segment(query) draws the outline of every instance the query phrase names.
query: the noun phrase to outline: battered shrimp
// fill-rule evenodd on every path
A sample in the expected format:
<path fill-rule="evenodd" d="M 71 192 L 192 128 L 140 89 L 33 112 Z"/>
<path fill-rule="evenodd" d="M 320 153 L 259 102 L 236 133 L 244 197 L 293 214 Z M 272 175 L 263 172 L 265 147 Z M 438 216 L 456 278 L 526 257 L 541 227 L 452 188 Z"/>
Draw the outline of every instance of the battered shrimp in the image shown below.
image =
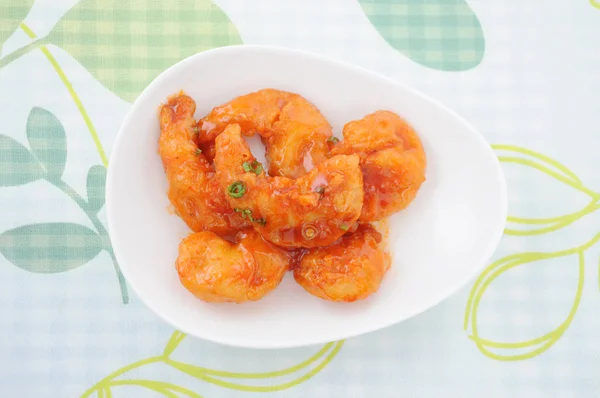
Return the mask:
<path fill-rule="evenodd" d="M 355 155 L 345 155 L 335 156 L 318 165 L 312 170 L 296 180 L 284 177 L 272 177 L 267 175 L 251 153 L 241 134 L 240 125 L 230 125 L 216 139 L 216 155 L 214 164 L 217 172 L 217 178 L 226 192 L 231 207 L 251 221 L 253 226 L 266 239 L 280 246 L 289 247 L 313 247 L 331 244 L 345 233 L 357 220 L 361 211 L 363 200 L 362 174 L 359 167 L 359 157 Z"/>
<path fill-rule="evenodd" d="M 421 142 L 412 128 L 396 114 L 388 111 L 378 111 L 364 117 L 360 120 L 347 123 L 343 129 L 344 140 L 334 146 L 331 152 L 334 155 L 355 153 L 360 155 L 363 175 L 365 196 L 360 221 L 365 222 L 380 220 L 407 207 L 416 196 L 419 189 L 425 178 L 426 158 Z"/>
<path fill-rule="evenodd" d="M 285 251 L 274 246 L 263 240 L 259 234 L 251 228 L 237 234 L 236 239 L 237 243 L 232 243 L 221 238 L 213 232 L 206 231 L 194 233 L 185 238 L 179 245 L 179 255 L 176 262 L 176 267 L 180 280 L 185 287 L 197 297 L 206 302 L 234 302 L 255 301 L 260 299 L 276 288 L 280 283 L 290 265 L 290 257 Z"/>
<path fill-rule="evenodd" d="M 294 278 L 306 291 L 313 295 L 326 300 L 349 302 L 364 299 L 378 290 L 383 278 L 391 264 L 391 257 L 380 247 L 381 235 L 370 224 L 361 224 L 355 233 L 344 235 L 340 241 L 328 247 L 324 247 L 308 250 L 304 255 L 300 257 L 294 269 Z"/>
<path fill-rule="evenodd" d="M 331 126 L 317 108 L 300 95 L 273 89 L 265 89 L 260 91 L 241 96 L 226 104 L 214 108 L 210 114 L 198 122 L 198 142 L 199 146 L 209 145 L 230 124 L 239 124 L 246 135 L 252 135 L 256 132 L 261 136 L 266 149 L 266 157 L 269 164 L 269 173 L 274 176 L 283 176 L 291 178 L 298 178 L 326 159 L 329 151 L 327 140 L 332 135 Z"/>
<path fill-rule="evenodd" d="M 231 208 L 215 177 L 215 173 L 211 165 L 199 150 L 191 139 L 195 129 L 195 122 L 193 115 L 196 108 L 195 102 L 188 96 L 181 93 L 170 98 L 160 109 L 160 126 L 159 151 L 169 184 L 168 196 L 178 214 L 193 231 L 209 230 L 221 234 L 235 234 L 238 229 L 249 226 L 248 222 L 235 213 Z"/>

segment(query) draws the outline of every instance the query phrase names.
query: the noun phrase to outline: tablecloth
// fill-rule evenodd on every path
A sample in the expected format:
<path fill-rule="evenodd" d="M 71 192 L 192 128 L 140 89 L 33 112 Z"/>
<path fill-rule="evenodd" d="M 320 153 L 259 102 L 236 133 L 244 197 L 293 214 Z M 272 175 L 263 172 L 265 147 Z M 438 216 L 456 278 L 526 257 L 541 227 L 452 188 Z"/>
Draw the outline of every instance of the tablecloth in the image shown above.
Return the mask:
<path fill-rule="evenodd" d="M 0 11 L 0 397 L 253 397 L 580 397 L 600 395 L 599 288 L 600 125 L 600 3 L 596 0 L 162 0 L 1 0 Z M 509 218 L 502 244 L 481 274 L 458 293 L 427 312 L 395 326 L 363 336 L 313 347 L 267 351 L 232 348 L 185 336 L 157 318 L 129 289 L 121 274 L 106 229 L 104 186 L 109 156 L 119 126 L 135 97 L 158 73 L 183 57 L 215 47 L 241 43 L 275 45 L 305 50 L 354 63 L 410 85 L 443 102 L 468 119 L 495 148 L 506 174 L 509 190 Z"/>

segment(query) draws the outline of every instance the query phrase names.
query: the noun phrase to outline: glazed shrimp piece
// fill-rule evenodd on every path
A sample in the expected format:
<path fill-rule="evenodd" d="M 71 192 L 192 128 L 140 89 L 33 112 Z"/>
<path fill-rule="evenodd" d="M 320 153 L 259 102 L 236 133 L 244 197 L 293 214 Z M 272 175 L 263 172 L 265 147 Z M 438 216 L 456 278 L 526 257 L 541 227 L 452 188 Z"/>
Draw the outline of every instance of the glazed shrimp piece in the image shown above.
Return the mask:
<path fill-rule="evenodd" d="M 209 230 L 222 234 L 234 234 L 240 228 L 248 226 L 248 222 L 233 212 L 216 178 L 212 167 L 191 139 L 195 123 L 193 116 L 196 106 L 194 101 L 188 95 L 180 94 L 169 98 L 167 103 L 161 106 L 160 113 L 160 125 L 159 152 L 169 184 L 168 196 L 178 214 L 193 231 Z"/>
<path fill-rule="evenodd" d="M 294 278 L 306 291 L 313 295 L 326 300 L 349 302 L 364 299 L 378 290 L 383 279 L 391 264 L 390 255 L 380 247 L 381 235 L 370 224 L 361 224 L 355 233 L 344 235 L 341 240 L 328 247 L 323 247 L 307 250 L 305 254 L 301 256 L 294 267 Z"/>
<path fill-rule="evenodd" d="M 259 300 L 277 287 L 280 283 L 290 265 L 290 257 L 286 252 L 263 240 L 259 234 L 251 229 L 237 233 L 236 244 L 225 240 L 212 232 L 206 231 L 194 233 L 185 238 L 179 245 L 179 255 L 176 262 L 176 268 L 181 282 L 189 291 L 202 300 L 208 302 L 234 302 L 239 303 Z"/>
<path fill-rule="evenodd" d="M 214 163 L 218 178 L 232 208 L 252 222 L 253 227 L 266 239 L 280 246 L 289 247 L 313 247 L 331 244 L 345 233 L 357 220 L 361 212 L 363 197 L 362 174 L 359 167 L 359 157 L 355 155 L 345 155 L 335 156 L 323 162 L 301 177 L 295 180 L 284 177 L 272 177 L 267 175 L 251 153 L 241 134 L 240 125 L 230 125 L 216 139 L 216 155 Z"/>
<path fill-rule="evenodd" d="M 273 89 L 265 89 L 260 91 L 238 97 L 226 104 L 214 108 L 210 114 L 198 122 L 198 144 L 202 147 L 210 148 L 210 143 L 230 124 L 239 124 L 245 135 L 260 134 L 266 148 L 266 157 L 269 164 L 269 173 L 274 176 L 283 176 L 291 178 L 298 178 L 326 159 L 329 151 L 327 140 L 332 134 L 331 127 L 325 118 L 316 107 L 300 95 Z"/>
<path fill-rule="evenodd" d="M 360 120 L 347 123 L 343 129 L 344 140 L 334 146 L 331 152 L 334 155 L 355 153 L 360 155 L 364 182 L 365 197 L 360 222 L 366 222 L 380 220 L 407 207 L 416 196 L 421 185 L 425 180 L 426 157 L 421 142 L 412 128 L 396 114 L 388 111 L 377 111 Z"/>

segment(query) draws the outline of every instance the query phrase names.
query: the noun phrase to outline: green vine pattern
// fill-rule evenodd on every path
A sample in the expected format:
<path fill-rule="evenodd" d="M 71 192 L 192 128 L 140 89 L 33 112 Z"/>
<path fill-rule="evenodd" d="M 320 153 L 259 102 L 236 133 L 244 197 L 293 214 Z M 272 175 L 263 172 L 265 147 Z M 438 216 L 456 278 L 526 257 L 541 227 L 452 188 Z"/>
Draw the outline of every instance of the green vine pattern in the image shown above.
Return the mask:
<path fill-rule="evenodd" d="M 554 345 L 566 331 L 575 316 L 582 296 L 584 281 L 584 252 L 600 241 L 600 232 L 587 242 L 579 246 L 555 252 L 528 252 L 506 256 L 494 262 L 479 275 L 470 292 L 466 307 L 464 319 L 464 329 L 470 332 L 470 338 L 484 355 L 492 359 L 503 361 L 516 361 L 532 358 L 544 352 Z M 477 320 L 480 303 L 487 290 L 495 280 L 509 270 L 536 262 L 553 259 L 565 259 L 574 257 L 578 265 L 578 281 L 571 308 L 565 320 L 553 330 L 539 337 L 525 341 L 513 342 L 494 341 L 480 337 Z M 535 169 L 588 196 L 591 202 L 576 212 L 557 217 L 547 218 L 525 218 L 508 216 L 508 226 L 504 233 L 516 236 L 532 236 L 557 231 L 592 213 L 600 208 L 600 194 L 585 186 L 579 177 L 564 165 L 549 157 L 525 148 L 507 145 L 494 145 L 494 149 L 501 153 L 499 157 L 501 162 L 517 164 Z M 518 355 L 513 352 L 520 349 Z"/>
<path fill-rule="evenodd" d="M 0 236 L 0 251 L 6 259 L 18 267 L 27 271 L 37 273 L 56 273 L 68 271 L 83 265 L 105 250 L 111 258 L 121 292 L 123 303 L 128 303 L 127 286 L 116 259 L 107 231 L 98 217 L 98 212 L 104 206 L 105 192 L 106 168 L 102 165 L 93 166 L 88 171 L 86 180 L 87 198 L 84 198 L 62 178 L 67 159 L 67 139 L 63 125 L 52 113 L 42 108 L 36 107 L 31 110 L 27 122 L 26 132 L 29 148 L 5 135 L 0 135 L 0 150 L 3 170 L 0 174 L 0 187 L 19 186 L 39 180 L 45 180 L 71 199 L 85 214 L 93 226 L 94 231 L 82 225 L 70 223 L 41 223 L 26 225 L 3 232 Z"/>
<path fill-rule="evenodd" d="M 108 168 L 108 159 L 95 127 L 83 104 L 66 75 L 52 54 L 45 45 L 41 45 L 40 49 L 59 77 L 61 81 L 69 93 L 73 101 L 84 121 L 88 129 L 94 143 L 97 151 L 104 166 Z M 20 28 L 33 40 L 37 39 L 37 35 L 24 23 L 20 23 Z"/>
<path fill-rule="evenodd" d="M 289 368 L 275 371 L 259 373 L 247 373 L 216 370 L 185 363 L 175 360 L 171 356 L 186 336 L 180 332 L 174 332 L 165 346 L 162 354 L 135 362 L 120 369 L 108 375 L 82 394 L 81 398 L 92 397 L 95 393 L 98 398 L 111 397 L 113 388 L 120 386 L 137 386 L 152 390 L 168 398 L 179 397 L 176 393 L 195 398 L 200 397 L 197 393 L 180 386 L 165 382 L 151 380 L 131 379 L 122 379 L 131 371 L 152 364 L 161 363 L 188 375 L 198 380 L 229 389 L 247 392 L 274 392 L 284 390 L 297 385 L 313 377 L 330 363 L 343 346 L 343 341 L 328 343 L 312 356 L 296 365 Z M 277 384 L 263 385 L 250 385 L 227 380 L 270 380 L 291 375 L 291 380 Z"/>
<path fill-rule="evenodd" d="M 0 252 L 12 263 L 18 267 L 33 273 L 55 273 L 68 271 L 87 263 L 103 250 L 109 254 L 117 276 L 123 303 L 128 304 L 128 291 L 107 233 L 97 214 L 104 204 L 104 188 L 108 158 L 94 125 L 76 91 L 59 64 L 45 44 L 58 43 L 78 59 L 103 84 L 124 99 L 131 100 L 162 70 L 173 63 L 198 51 L 213 47 L 241 42 L 236 30 L 223 12 L 208 0 L 186 0 L 169 5 L 153 0 L 142 0 L 135 3 L 138 8 L 147 11 L 143 20 L 138 21 L 137 28 L 147 32 L 160 20 L 166 20 L 165 28 L 175 29 L 175 34 L 161 42 L 136 43 L 132 38 L 132 30 L 120 19 L 130 11 L 128 2 L 114 1 L 112 7 L 102 0 L 83 0 L 69 10 L 46 37 L 39 38 L 23 21 L 34 1 L 10 0 L 6 6 L 6 22 L 0 29 L 0 47 L 17 26 L 33 41 L 0 59 L 0 69 L 34 49 L 40 49 L 63 83 L 89 130 L 102 164 L 91 168 L 86 181 L 88 196 L 87 201 L 61 178 L 67 158 L 66 137 L 63 126 L 55 116 L 40 108 L 33 108 L 26 128 L 30 150 L 8 136 L 0 136 L 4 172 L 0 176 L 0 186 L 17 186 L 43 179 L 56 187 L 80 207 L 94 227 L 95 231 L 81 225 L 66 223 L 32 224 L 6 231 L 0 235 Z M 92 35 L 98 40 L 112 39 L 112 46 L 124 50 L 118 54 L 93 53 L 93 49 L 105 48 L 106 42 L 90 47 L 90 36 L 84 34 L 106 28 L 106 24 L 113 24 L 112 35 Z M 174 39 L 178 44 L 176 51 L 156 51 L 160 45 L 171 47 Z M 138 51 L 145 44 L 148 55 L 139 63 Z M 80 26 L 82 17 L 87 21 L 83 33 Z M 218 29 L 212 36 L 198 33 Z M 44 149 L 57 147 L 53 152 Z"/>
<path fill-rule="evenodd" d="M 8 0 L 0 32 L 0 47 L 17 26 L 33 41 L 0 59 L 0 69 L 34 49 L 40 49 L 61 80 L 86 124 L 103 166 L 96 166 L 89 170 L 87 181 L 88 199 L 84 199 L 61 178 L 67 157 L 65 132 L 59 120 L 47 111 L 34 107 L 29 120 L 35 120 L 36 115 L 47 114 L 47 125 L 40 123 L 27 127 L 30 150 L 8 136 L 0 136 L 4 172 L 0 176 L 0 186 L 18 186 L 43 178 L 60 190 L 80 207 L 94 226 L 95 231 L 80 225 L 67 223 L 33 224 L 6 231 L 0 235 L 0 251 L 11 263 L 29 272 L 46 273 L 65 272 L 87 263 L 103 250 L 109 254 L 117 276 L 123 303 L 129 302 L 127 287 L 114 254 L 109 237 L 97 214 L 104 203 L 104 187 L 108 158 L 94 125 L 76 91 L 46 44 L 59 44 L 78 60 L 105 86 L 124 99 L 131 101 L 161 71 L 170 65 L 198 51 L 224 45 L 241 43 L 239 35 L 227 17 L 218 7 L 208 0 L 186 0 L 168 4 L 154 0 L 142 0 L 135 2 L 136 9 L 145 11 L 143 20 L 132 21 L 139 31 L 151 32 L 161 20 L 165 31 L 174 32 L 171 36 L 142 43 L 135 40 L 133 29 L 121 19 L 123 15 L 133 16 L 130 3 L 121 1 L 83 0 L 69 10 L 45 37 L 39 37 L 23 21 L 34 1 Z M 59 142 L 60 149 L 44 159 L 44 145 L 52 149 Z M 111 54 L 102 52 L 109 40 L 113 48 L 122 50 Z M 97 34 L 99 30 L 105 30 L 109 24 L 112 35 Z M 32 142 L 29 132 L 38 136 L 37 143 Z M 61 169 L 60 175 L 51 172 L 55 166 Z M 143 57 L 138 56 L 141 49 L 149 56 Z M 87 21 L 85 27 L 81 27 L 81 19 Z M 87 247 L 81 249 L 82 241 Z"/>

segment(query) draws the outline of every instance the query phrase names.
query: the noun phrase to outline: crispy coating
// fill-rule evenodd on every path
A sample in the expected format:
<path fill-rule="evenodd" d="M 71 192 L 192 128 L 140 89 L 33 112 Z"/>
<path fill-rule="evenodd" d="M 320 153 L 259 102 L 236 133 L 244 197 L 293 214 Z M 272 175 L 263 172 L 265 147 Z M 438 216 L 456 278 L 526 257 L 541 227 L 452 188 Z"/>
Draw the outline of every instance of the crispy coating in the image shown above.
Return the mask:
<path fill-rule="evenodd" d="M 259 300 L 277 287 L 280 283 L 290 265 L 290 256 L 283 250 L 278 248 L 262 239 L 260 235 L 251 228 L 239 233 L 236 237 L 236 243 L 228 242 L 212 232 L 206 231 L 194 233 L 185 238 L 179 245 L 179 255 L 176 262 L 176 268 L 183 285 L 197 297 L 206 302 L 234 302 L 239 303 Z"/>
<path fill-rule="evenodd" d="M 360 222 L 366 222 L 380 220 L 393 214 L 405 208 L 414 200 L 421 185 L 425 180 L 426 157 L 421 142 L 412 128 L 401 118 L 393 112 L 385 111 L 377 111 L 359 120 L 347 123 L 343 129 L 344 140 L 333 147 L 331 153 L 334 155 L 355 153 L 360 155 L 363 175 L 365 195 Z"/>
<path fill-rule="evenodd" d="M 177 213 L 190 228 L 195 231 L 207 230 L 222 234 L 234 234 L 241 228 L 248 226 L 248 222 L 235 213 L 231 208 L 215 176 L 214 170 L 203 154 L 198 152 L 198 149 L 192 140 L 195 128 L 195 121 L 193 117 L 196 107 L 195 102 L 188 96 L 181 93 L 170 98 L 167 103 L 161 106 L 160 113 L 160 125 L 159 152 L 169 184 L 168 196 Z"/>
<path fill-rule="evenodd" d="M 210 114 L 198 122 L 198 142 L 200 146 L 211 143 L 230 124 L 239 124 L 245 135 L 259 134 L 265 144 L 267 160 L 269 164 L 269 173 L 273 176 L 283 176 L 291 178 L 298 178 L 326 159 L 329 151 L 327 140 L 332 134 L 331 127 L 327 120 L 316 107 L 300 95 L 273 89 L 266 89 L 238 97 L 226 104 L 214 108 Z"/>
<path fill-rule="evenodd" d="M 271 177 L 263 171 L 258 173 L 244 169 L 244 163 L 252 163 L 255 159 L 241 135 L 240 125 L 234 124 L 227 127 L 216 139 L 216 148 L 215 167 L 218 179 L 232 207 L 252 221 L 252 225 L 266 239 L 280 246 L 287 247 L 313 247 L 331 244 L 344 234 L 360 216 L 364 194 L 358 155 L 345 155 L 335 156 L 321 163 L 309 172 L 295 180 L 284 177 Z M 233 193 L 228 191 L 237 187 Z M 239 194 L 241 186 L 243 193 Z"/>
<path fill-rule="evenodd" d="M 338 242 L 328 247 L 324 247 L 307 250 L 305 254 L 300 257 L 294 269 L 294 278 L 307 292 L 322 299 L 343 302 L 351 302 L 364 299 L 378 290 L 383 278 L 391 264 L 391 256 L 380 247 L 381 235 L 370 224 L 361 224 L 355 233 L 344 235 Z"/>

